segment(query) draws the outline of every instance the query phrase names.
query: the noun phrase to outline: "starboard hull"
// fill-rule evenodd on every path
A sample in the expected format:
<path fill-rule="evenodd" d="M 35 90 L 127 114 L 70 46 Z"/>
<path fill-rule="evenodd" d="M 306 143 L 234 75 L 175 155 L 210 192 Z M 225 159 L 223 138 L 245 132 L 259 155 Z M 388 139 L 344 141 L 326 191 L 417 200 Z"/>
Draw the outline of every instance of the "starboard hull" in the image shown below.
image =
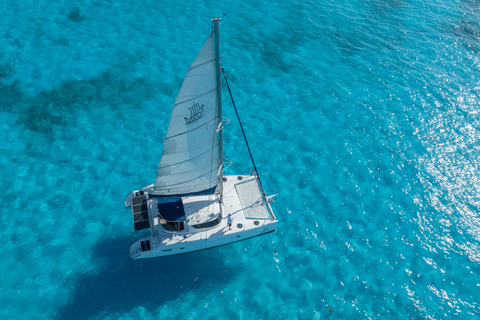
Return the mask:
<path fill-rule="evenodd" d="M 171 244 L 164 246 L 155 247 L 147 251 L 142 251 L 142 247 L 141 243 L 145 241 L 153 241 L 152 237 L 147 237 L 139 240 L 132 245 L 130 250 L 131 258 L 135 260 L 138 259 L 142 259 L 162 257 L 188 253 L 210 249 L 222 246 L 249 239 L 270 233 L 276 231 L 277 221 L 261 228 L 256 228 L 252 230 L 248 230 L 232 233 L 232 235 L 224 235 L 217 238 L 210 238 L 193 241 L 188 243 L 184 242 L 179 242 L 176 244 Z"/>

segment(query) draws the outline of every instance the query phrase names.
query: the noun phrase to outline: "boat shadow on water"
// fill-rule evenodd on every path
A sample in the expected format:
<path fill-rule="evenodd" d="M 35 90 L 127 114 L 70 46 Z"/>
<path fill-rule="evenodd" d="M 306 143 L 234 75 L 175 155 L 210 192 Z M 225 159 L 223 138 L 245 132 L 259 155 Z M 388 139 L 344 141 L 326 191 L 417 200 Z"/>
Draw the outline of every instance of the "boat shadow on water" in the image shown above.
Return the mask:
<path fill-rule="evenodd" d="M 74 289 L 68 304 L 58 310 L 54 319 L 87 319 L 95 315 L 114 313 L 118 314 L 130 312 L 136 308 L 141 307 L 154 313 L 159 307 L 168 302 L 178 299 L 192 291 L 202 288 L 216 286 L 232 280 L 232 275 L 242 273 L 232 267 L 226 265 L 223 254 L 210 250 L 206 252 L 199 252 L 153 259 L 139 260 L 130 260 L 129 253 L 125 251 L 132 241 L 129 237 L 124 239 L 112 239 L 99 243 L 93 250 L 93 260 L 105 261 L 102 267 L 94 272 L 72 279 Z"/>

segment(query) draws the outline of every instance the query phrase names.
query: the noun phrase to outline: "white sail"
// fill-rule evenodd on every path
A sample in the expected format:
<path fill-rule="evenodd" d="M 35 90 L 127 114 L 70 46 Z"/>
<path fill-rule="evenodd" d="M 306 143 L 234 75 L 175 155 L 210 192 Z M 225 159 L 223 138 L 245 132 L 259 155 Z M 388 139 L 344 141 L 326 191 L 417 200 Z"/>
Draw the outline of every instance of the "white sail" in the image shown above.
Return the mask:
<path fill-rule="evenodd" d="M 165 137 L 162 156 L 160 162 L 152 195 L 163 196 L 187 195 L 198 193 L 213 193 L 218 182 L 217 172 L 221 163 L 219 159 L 219 146 L 217 129 L 219 121 L 219 117 L 217 113 L 217 94 L 216 71 L 213 35 L 211 33 L 204 45 L 189 69 L 174 104 L 168 129 Z"/>

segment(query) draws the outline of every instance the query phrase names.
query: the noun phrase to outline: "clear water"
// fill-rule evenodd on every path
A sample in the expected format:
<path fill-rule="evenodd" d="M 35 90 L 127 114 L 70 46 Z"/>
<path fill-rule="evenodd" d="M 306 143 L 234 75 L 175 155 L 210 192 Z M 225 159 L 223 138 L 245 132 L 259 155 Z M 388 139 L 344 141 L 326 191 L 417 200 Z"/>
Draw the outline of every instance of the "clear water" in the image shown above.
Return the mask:
<path fill-rule="evenodd" d="M 0 228 L 0 319 L 480 319 L 480 133 L 479 97 L 480 11 L 478 0 L 265 1 L 132 1 L 6 1 L 0 7 L 0 199 L 1 203 Z M 154 181 L 170 109 L 188 67 L 211 29 L 210 18 L 221 15 L 223 62 L 267 192 L 279 194 L 274 205 L 280 223 L 276 233 L 208 251 L 153 260 L 130 261 L 128 246 L 143 234 L 134 234 L 130 212 L 122 206 L 125 194 Z M 246 150 L 238 150 L 242 136 L 234 120 L 227 129 L 225 156 L 235 161 L 229 172 L 242 173 L 249 168 Z M 229 108 L 226 117 L 235 117 Z"/>

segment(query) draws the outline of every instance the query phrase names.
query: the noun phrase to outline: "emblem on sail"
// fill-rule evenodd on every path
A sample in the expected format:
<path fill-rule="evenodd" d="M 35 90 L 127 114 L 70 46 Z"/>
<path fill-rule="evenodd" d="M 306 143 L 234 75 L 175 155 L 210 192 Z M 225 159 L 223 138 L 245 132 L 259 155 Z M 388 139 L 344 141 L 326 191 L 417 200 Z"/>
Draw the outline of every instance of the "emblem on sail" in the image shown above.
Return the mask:
<path fill-rule="evenodd" d="M 186 117 L 184 118 L 187 126 L 196 122 L 201 118 L 204 116 L 205 109 L 203 104 L 201 105 L 198 103 L 194 103 L 192 107 L 189 108 L 191 114 L 189 118 Z"/>

